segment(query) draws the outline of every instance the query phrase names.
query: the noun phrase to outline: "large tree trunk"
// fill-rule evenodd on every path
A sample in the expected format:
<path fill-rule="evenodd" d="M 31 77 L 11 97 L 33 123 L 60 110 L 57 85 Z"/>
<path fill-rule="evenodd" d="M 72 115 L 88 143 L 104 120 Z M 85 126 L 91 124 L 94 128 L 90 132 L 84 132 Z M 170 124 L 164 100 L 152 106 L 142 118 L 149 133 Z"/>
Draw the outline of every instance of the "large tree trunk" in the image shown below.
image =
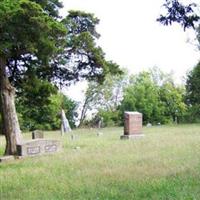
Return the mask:
<path fill-rule="evenodd" d="M 15 106 L 15 89 L 11 85 L 6 74 L 6 60 L 2 58 L 0 58 L 0 98 L 1 104 L 0 102 L 1 107 L 2 125 L 2 131 L 6 138 L 6 144 L 5 155 L 15 155 L 17 152 L 16 145 L 21 143 L 22 138 L 19 124 Z"/>

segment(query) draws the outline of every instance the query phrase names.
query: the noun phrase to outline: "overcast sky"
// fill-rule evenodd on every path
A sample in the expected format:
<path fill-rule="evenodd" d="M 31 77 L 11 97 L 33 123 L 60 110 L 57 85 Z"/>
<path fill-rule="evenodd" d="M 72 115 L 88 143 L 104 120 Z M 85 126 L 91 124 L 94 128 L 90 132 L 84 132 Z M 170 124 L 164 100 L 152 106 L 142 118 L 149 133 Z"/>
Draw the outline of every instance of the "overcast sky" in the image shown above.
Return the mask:
<path fill-rule="evenodd" d="M 161 12 L 163 0 L 104 0 L 63 0 L 64 8 L 61 14 L 66 15 L 68 10 L 81 10 L 92 13 L 101 20 L 97 30 L 101 35 L 98 44 L 105 51 L 107 60 L 112 60 L 117 63 L 122 67 L 128 68 L 131 73 L 135 73 L 149 68 L 155 66 L 166 72 L 173 70 L 178 81 L 181 81 L 182 76 L 197 63 L 200 57 L 199 52 L 193 43 L 187 41 L 190 39 L 192 31 L 188 32 L 184 32 L 182 28 L 177 25 L 166 27 L 155 21 Z"/>

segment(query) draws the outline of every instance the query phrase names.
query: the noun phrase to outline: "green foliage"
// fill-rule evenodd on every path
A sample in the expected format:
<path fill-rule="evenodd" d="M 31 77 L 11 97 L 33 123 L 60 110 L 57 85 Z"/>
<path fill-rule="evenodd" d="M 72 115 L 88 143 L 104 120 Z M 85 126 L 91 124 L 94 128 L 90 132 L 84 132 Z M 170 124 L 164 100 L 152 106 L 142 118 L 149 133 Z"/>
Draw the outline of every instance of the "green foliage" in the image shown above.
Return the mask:
<path fill-rule="evenodd" d="M 131 77 L 130 83 L 127 87 L 124 92 L 124 98 L 120 107 L 121 113 L 122 118 L 124 111 L 140 111 L 143 115 L 143 120 L 145 124 L 149 122 L 154 123 L 159 123 L 157 122 L 163 123 L 176 122 L 181 120 L 185 114 L 186 110 L 186 106 L 184 102 L 184 89 L 181 87 L 175 86 L 171 77 L 167 74 L 162 73 L 157 69 L 155 69 L 150 72 L 142 72 L 135 76 Z"/>
<path fill-rule="evenodd" d="M 164 116 L 170 120 L 170 119 L 174 122 L 182 119 L 186 111 L 186 106 L 184 102 L 184 96 L 185 92 L 184 88 L 176 86 L 172 83 L 170 82 L 166 82 L 168 83 L 163 84 L 160 89 L 160 98 L 165 108 L 164 112 Z"/>
<path fill-rule="evenodd" d="M 37 3 L 37 4 L 41 4 L 39 5 L 44 9 L 47 14 L 53 17 L 58 18 L 59 18 L 59 9 L 63 7 L 62 3 L 58 0 L 30 0 Z"/>
<path fill-rule="evenodd" d="M 73 10 L 69 11 L 67 16 L 64 20 L 63 18 L 63 23 L 67 26 L 68 32 L 68 41 L 70 45 L 70 39 L 71 37 L 74 38 L 74 36 L 80 35 L 87 32 L 91 34 L 91 36 L 95 38 L 99 38 L 101 36 L 97 33 L 96 29 L 96 25 L 100 24 L 99 23 L 99 19 L 94 16 L 94 14 L 88 13 L 86 13 L 82 11 L 76 11 Z M 71 44 L 73 45 L 72 42 Z"/>
<path fill-rule="evenodd" d="M 126 84 L 126 81 L 127 75 L 125 72 L 124 74 L 120 74 L 113 76 L 112 74 L 108 74 L 105 78 L 104 82 L 101 84 L 94 82 L 89 83 L 89 86 L 87 91 L 86 93 L 88 96 L 87 92 L 88 92 L 92 93 L 96 95 L 94 99 L 93 97 L 93 106 L 91 107 L 95 107 L 97 109 L 103 109 L 108 111 L 112 111 L 116 110 L 120 103 L 123 97 L 123 90 Z"/>
<path fill-rule="evenodd" d="M 17 111 L 18 111 L 21 128 L 24 130 L 30 130 L 37 129 L 48 130 L 52 130 L 59 129 L 61 124 L 60 117 L 61 108 L 63 108 L 66 112 L 67 117 L 71 126 L 74 127 L 75 119 L 75 115 L 76 103 L 63 95 L 58 93 L 57 88 L 48 82 L 40 80 L 35 77 L 30 78 L 25 80 L 21 86 L 21 90 L 18 92 L 17 101 Z"/>
<path fill-rule="evenodd" d="M 62 6 L 59 0 L 44 0 L 40 1 L 36 0 L 4 0 L 0 2 L 0 56 L 6 60 L 9 79 L 13 85 L 17 87 L 24 75 L 29 71 L 34 71 L 35 75 L 40 79 L 48 80 L 57 84 L 65 83 L 66 84 L 83 79 L 102 81 L 105 75 L 110 72 L 115 73 L 120 72 L 118 65 L 110 61 L 106 61 L 102 49 L 96 45 L 95 41 L 99 36 L 96 31 L 96 25 L 100 21 L 91 14 L 78 11 L 71 11 L 65 19 L 59 19 L 58 11 Z"/>
<path fill-rule="evenodd" d="M 119 118 L 117 109 L 120 104 L 123 97 L 123 89 L 125 86 L 128 78 L 127 71 L 126 73 L 124 69 L 123 73 L 113 75 L 109 73 L 106 76 L 103 83 L 100 84 L 96 82 L 90 82 L 86 91 L 85 96 L 85 100 L 83 105 L 81 117 L 81 121 L 79 122 L 83 123 L 88 112 L 93 110 L 97 110 L 97 114 L 91 122 L 92 126 L 96 123 L 96 117 L 102 117 L 104 122 L 105 127 L 106 126 L 111 125 L 119 125 Z M 112 118 L 112 114 L 113 112 L 113 116 Z"/>
<path fill-rule="evenodd" d="M 71 128 L 74 128 L 76 123 L 76 120 L 78 116 L 77 109 L 78 104 L 77 103 L 66 96 L 64 95 L 62 95 L 62 105 L 61 105 L 65 112 L 67 118 L 69 122 Z"/>
<path fill-rule="evenodd" d="M 51 55 L 58 49 L 56 45 L 60 37 L 67 33 L 63 25 L 44 13 L 40 5 L 34 2 L 27 0 L 3 0 L 0 4 L 0 22 L 1 26 L 0 37 L 0 55 L 9 59 L 22 59 L 22 56 L 28 54 L 32 54 L 43 61 Z"/>
<path fill-rule="evenodd" d="M 130 83 L 126 89 L 125 88 L 124 97 L 120 110 L 121 110 L 123 116 L 124 111 L 137 111 L 142 113 L 143 115 L 143 119 L 144 123 L 148 123 L 149 122 L 153 123 L 159 122 L 163 122 L 163 118 L 162 116 L 164 111 L 164 107 L 160 101 L 159 93 L 159 89 L 157 85 L 153 82 L 151 78 L 150 73 L 146 72 L 141 72 L 138 76 L 134 77 L 131 78 Z"/>
<path fill-rule="evenodd" d="M 195 68 L 194 66 L 194 69 L 190 71 L 190 72 L 187 77 L 186 86 L 186 101 L 188 105 L 191 105 L 200 104 L 200 64 L 199 62 Z"/>
<path fill-rule="evenodd" d="M 100 47 L 96 45 L 96 41 L 100 36 L 96 30 L 96 26 L 98 25 L 99 21 L 93 14 L 87 13 L 80 11 L 70 11 L 66 18 L 62 20 L 62 22 L 68 31 L 66 41 L 65 56 L 62 61 L 63 62 L 67 63 L 70 69 L 69 74 L 67 78 L 70 80 L 80 80 L 84 79 L 93 80 L 100 82 L 102 82 L 108 73 L 116 74 L 121 72 L 118 65 L 112 62 L 105 59 L 105 55 L 103 51 Z"/>
<path fill-rule="evenodd" d="M 102 110 L 100 109 L 98 113 L 98 117 L 99 115 L 103 120 L 103 126 L 105 127 L 109 127 L 118 126 L 122 124 L 120 116 L 120 112 L 117 110 L 113 111 L 109 110 Z"/>
<path fill-rule="evenodd" d="M 200 123 L 200 114 L 199 116 L 200 105 L 196 104 L 197 105 L 187 106 L 187 111 L 184 116 L 183 121 L 183 122 L 188 123 Z"/>
<path fill-rule="evenodd" d="M 164 0 L 167 2 L 162 5 L 165 7 L 166 12 L 164 15 L 160 15 L 160 17 L 156 20 L 158 21 L 164 25 L 170 25 L 175 22 L 179 23 L 184 29 L 191 28 L 195 29 L 195 23 L 199 22 L 200 18 L 200 16 L 194 11 L 196 11 L 195 9 L 197 6 L 197 4 L 193 3 L 191 3 L 187 5 L 185 5 L 179 2 L 179 0 Z"/>
<path fill-rule="evenodd" d="M 188 110 L 184 102 L 185 90 L 183 86 L 175 85 L 172 73 L 167 74 L 162 72 L 159 68 L 155 67 L 146 72 L 142 72 L 137 75 L 134 75 L 128 78 L 127 74 L 113 76 L 111 75 L 107 75 L 103 84 L 99 84 L 91 82 L 86 92 L 86 99 L 84 107 L 85 109 L 84 113 L 86 116 L 87 110 L 97 109 L 97 113 L 91 121 L 91 124 L 94 125 L 96 117 L 103 117 L 104 125 L 107 126 L 123 125 L 124 121 L 124 111 L 137 111 L 143 113 L 143 120 L 144 124 L 149 122 L 155 124 L 159 123 L 163 124 L 170 123 L 178 123 L 183 122 L 187 115 Z"/>
<path fill-rule="evenodd" d="M 190 113 L 187 118 L 190 122 L 192 118 L 195 122 L 195 120 L 200 120 L 200 63 L 198 63 L 194 69 L 190 71 L 190 72 L 187 77 L 186 86 L 186 103 L 188 106 L 189 113 Z"/>
<path fill-rule="evenodd" d="M 57 112 L 52 113 L 52 111 L 55 111 L 55 107 L 57 104 L 58 109 L 59 109 L 61 102 L 56 101 L 53 97 L 57 92 L 56 88 L 49 83 L 44 81 L 42 81 L 34 77 L 35 78 L 25 80 L 21 86 L 21 90 L 16 100 L 17 105 L 16 105 L 18 113 L 21 115 L 20 119 L 21 128 L 24 129 L 28 130 L 39 129 L 43 129 L 47 128 L 49 130 L 50 128 L 55 126 L 57 120 L 55 120 L 59 110 L 57 110 Z M 51 108 L 49 105 L 51 105 L 52 104 Z"/>

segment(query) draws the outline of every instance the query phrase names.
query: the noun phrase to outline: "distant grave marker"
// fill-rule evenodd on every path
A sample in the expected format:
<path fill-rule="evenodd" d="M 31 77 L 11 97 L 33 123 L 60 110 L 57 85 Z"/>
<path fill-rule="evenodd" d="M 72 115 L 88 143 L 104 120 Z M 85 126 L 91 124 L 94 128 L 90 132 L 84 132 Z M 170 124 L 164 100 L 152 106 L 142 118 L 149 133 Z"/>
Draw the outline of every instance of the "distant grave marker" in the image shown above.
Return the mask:
<path fill-rule="evenodd" d="M 66 117 L 65 112 L 62 108 L 61 113 L 61 134 L 63 137 L 64 133 L 70 132 L 71 131 L 71 127 L 70 127 L 68 119 Z"/>
<path fill-rule="evenodd" d="M 44 135 L 43 131 L 39 130 L 34 130 L 32 133 L 32 139 L 36 139 L 41 138 L 39 139 L 44 138 Z"/>
<path fill-rule="evenodd" d="M 103 117 L 98 117 L 97 120 L 97 130 L 98 128 L 96 135 L 98 136 L 102 136 L 103 134 L 103 132 L 101 132 L 103 125 Z"/>
<path fill-rule="evenodd" d="M 103 134 L 103 133 L 98 131 L 97 134 L 97 136 L 102 136 Z"/>
<path fill-rule="evenodd" d="M 125 112 L 124 115 L 124 135 L 121 136 L 121 139 L 129 139 L 137 137 L 144 136 L 142 133 L 142 113 L 136 112 Z"/>
<path fill-rule="evenodd" d="M 100 117 L 98 120 L 97 124 L 97 128 L 100 129 L 103 127 L 103 117 Z"/>
<path fill-rule="evenodd" d="M 147 128 L 152 127 L 152 124 L 151 123 L 147 123 L 146 127 L 149 127 Z"/>

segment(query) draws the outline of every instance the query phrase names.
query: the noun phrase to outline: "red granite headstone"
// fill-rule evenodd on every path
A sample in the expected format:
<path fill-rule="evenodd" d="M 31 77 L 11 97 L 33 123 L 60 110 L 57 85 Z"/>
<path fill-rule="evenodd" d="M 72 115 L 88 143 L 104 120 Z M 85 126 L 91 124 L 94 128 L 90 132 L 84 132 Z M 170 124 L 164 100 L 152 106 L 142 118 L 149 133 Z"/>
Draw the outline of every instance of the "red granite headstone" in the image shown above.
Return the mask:
<path fill-rule="evenodd" d="M 123 139 L 126 138 L 130 138 L 136 136 L 143 136 L 142 131 L 142 114 L 138 112 L 125 112 L 124 115 L 124 135 L 120 137 Z"/>

